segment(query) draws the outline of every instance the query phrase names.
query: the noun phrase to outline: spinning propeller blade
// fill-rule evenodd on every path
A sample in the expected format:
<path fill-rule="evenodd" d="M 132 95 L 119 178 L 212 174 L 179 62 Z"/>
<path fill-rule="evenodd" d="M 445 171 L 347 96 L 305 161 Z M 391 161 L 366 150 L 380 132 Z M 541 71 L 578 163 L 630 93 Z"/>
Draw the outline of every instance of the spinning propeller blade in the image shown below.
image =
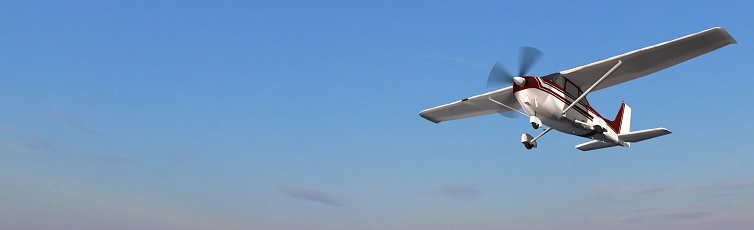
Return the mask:
<path fill-rule="evenodd" d="M 537 61 L 543 56 L 543 52 L 535 48 L 531 47 L 521 47 L 519 55 L 519 69 L 518 76 L 525 76 L 526 74 Z"/>
<path fill-rule="evenodd" d="M 519 70 L 518 75 L 514 75 L 509 72 L 499 61 L 495 63 L 489 74 L 487 84 L 487 88 L 498 87 L 513 84 L 513 78 L 517 76 L 524 76 L 543 55 L 543 52 L 535 48 L 531 47 L 521 47 L 519 51 Z"/>
<path fill-rule="evenodd" d="M 497 87 L 505 85 L 509 85 L 513 83 L 513 76 L 498 60 L 495 64 L 491 70 L 489 76 L 488 75 L 487 87 Z"/>
<path fill-rule="evenodd" d="M 487 84 L 488 88 L 510 85 L 514 83 L 514 77 L 522 77 L 526 75 L 528 71 L 532 68 L 543 55 L 543 52 L 533 47 L 521 47 L 519 51 L 519 71 L 517 76 L 515 76 L 508 71 L 499 61 L 495 63 L 489 74 Z M 513 118 L 518 117 L 518 113 L 512 111 L 500 113 L 499 114 L 506 117 Z"/>

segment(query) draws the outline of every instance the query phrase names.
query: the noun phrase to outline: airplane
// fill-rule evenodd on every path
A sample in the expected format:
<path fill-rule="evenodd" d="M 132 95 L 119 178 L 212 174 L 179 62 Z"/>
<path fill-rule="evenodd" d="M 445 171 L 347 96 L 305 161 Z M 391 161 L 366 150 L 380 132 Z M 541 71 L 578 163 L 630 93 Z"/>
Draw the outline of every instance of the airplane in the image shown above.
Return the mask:
<path fill-rule="evenodd" d="M 434 123 L 498 113 L 509 115 L 516 112 L 528 117 L 530 123 L 534 129 L 547 126 L 540 134 L 534 137 L 527 133 L 522 134 L 521 142 L 526 149 L 536 148 L 538 139 L 553 129 L 564 133 L 592 139 L 575 147 L 580 150 L 587 151 L 616 146 L 630 147 L 630 143 L 638 142 L 672 133 L 665 128 L 656 128 L 630 132 L 631 116 L 631 108 L 623 101 L 615 118 L 611 121 L 598 113 L 590 105 L 586 97 L 589 93 L 642 77 L 737 42 L 724 28 L 716 27 L 696 33 L 585 65 L 541 77 L 527 76 L 526 73 L 542 55 L 542 51 L 529 47 L 522 47 L 520 55 L 520 65 L 518 75 L 512 75 L 498 61 L 493 67 L 488 78 L 488 87 L 503 84 L 513 84 L 504 88 L 421 111 L 420 116 Z"/>

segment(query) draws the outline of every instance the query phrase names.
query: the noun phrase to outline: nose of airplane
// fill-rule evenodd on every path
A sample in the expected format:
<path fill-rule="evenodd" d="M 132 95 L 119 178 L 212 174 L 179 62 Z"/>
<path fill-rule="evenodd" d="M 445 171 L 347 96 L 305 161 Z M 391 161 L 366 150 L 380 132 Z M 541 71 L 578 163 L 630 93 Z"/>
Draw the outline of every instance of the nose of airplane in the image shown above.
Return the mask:
<path fill-rule="evenodd" d="M 524 86 L 526 83 L 526 79 L 522 77 L 514 77 L 513 80 L 516 85 L 520 87 Z"/>

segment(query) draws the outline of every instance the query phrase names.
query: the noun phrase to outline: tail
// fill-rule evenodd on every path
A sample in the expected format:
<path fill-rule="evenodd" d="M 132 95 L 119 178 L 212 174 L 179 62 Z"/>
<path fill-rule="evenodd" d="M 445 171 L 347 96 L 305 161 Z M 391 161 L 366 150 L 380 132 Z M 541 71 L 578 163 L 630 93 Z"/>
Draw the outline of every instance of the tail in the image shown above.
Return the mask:
<path fill-rule="evenodd" d="M 631 108 L 624 102 L 622 102 L 622 104 L 617 114 L 615 119 L 612 121 L 606 121 L 613 129 L 617 131 L 618 134 L 630 133 L 631 110 Z"/>
<path fill-rule="evenodd" d="M 614 121 L 606 121 L 608 125 L 617 131 L 619 140 L 628 143 L 633 143 L 669 134 L 672 132 L 664 128 L 659 128 L 649 129 L 632 132 L 630 132 L 631 108 L 623 102 Z M 586 151 L 604 148 L 616 146 L 620 144 L 608 143 L 598 140 L 594 140 L 576 146 L 578 150 Z M 628 147 L 628 145 L 624 145 L 624 147 Z"/>

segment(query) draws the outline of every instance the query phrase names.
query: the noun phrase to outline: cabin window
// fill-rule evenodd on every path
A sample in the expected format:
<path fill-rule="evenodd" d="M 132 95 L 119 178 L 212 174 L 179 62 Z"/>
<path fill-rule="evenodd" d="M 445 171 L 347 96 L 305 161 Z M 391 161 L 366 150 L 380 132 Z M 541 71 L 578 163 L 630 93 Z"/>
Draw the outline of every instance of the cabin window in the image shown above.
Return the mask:
<path fill-rule="evenodd" d="M 565 86 L 565 90 L 569 95 L 573 97 L 573 99 L 574 99 L 580 95 L 580 90 L 574 84 L 569 81 L 570 82 L 566 82 Z"/>
<path fill-rule="evenodd" d="M 581 96 L 583 93 L 583 91 L 569 81 L 565 84 L 567 85 L 566 90 L 566 92 L 572 96 L 574 100 Z M 586 106 L 588 106 L 588 102 L 586 98 L 584 98 L 579 101 L 579 104 Z"/>
<path fill-rule="evenodd" d="M 567 96 L 565 97 L 571 100 L 574 100 L 583 94 L 583 91 L 572 82 L 564 76 L 559 73 L 554 73 L 543 77 L 551 80 L 557 85 L 564 89 L 566 93 L 571 96 Z M 587 107 L 589 103 L 586 98 L 584 98 L 578 103 Z"/>
<path fill-rule="evenodd" d="M 559 77 L 555 78 L 555 81 L 554 82 L 559 86 L 562 88 L 564 88 L 565 84 L 565 78 L 561 76 L 558 76 Z"/>

